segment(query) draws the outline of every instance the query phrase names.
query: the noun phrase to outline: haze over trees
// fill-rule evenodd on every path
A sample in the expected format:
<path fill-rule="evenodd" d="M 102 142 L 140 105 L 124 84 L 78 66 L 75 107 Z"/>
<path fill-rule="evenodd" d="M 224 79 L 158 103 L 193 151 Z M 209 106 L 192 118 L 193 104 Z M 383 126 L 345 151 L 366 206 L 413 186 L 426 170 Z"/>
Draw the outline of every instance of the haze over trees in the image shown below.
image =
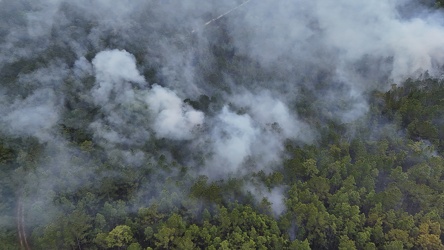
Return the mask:
<path fill-rule="evenodd" d="M 0 0 L 0 249 L 421 249 L 443 249 L 444 231 L 444 115 L 444 14 L 441 1 L 395 0 L 391 1 L 323 0 L 239 1 L 130 1 Z"/>

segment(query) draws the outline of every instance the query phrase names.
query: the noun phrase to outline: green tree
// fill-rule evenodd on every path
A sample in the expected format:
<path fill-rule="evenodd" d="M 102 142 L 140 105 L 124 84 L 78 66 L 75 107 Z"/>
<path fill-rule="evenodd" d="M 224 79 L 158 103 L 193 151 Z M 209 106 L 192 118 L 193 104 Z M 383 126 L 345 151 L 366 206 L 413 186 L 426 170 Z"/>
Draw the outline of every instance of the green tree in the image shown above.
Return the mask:
<path fill-rule="evenodd" d="M 118 225 L 108 234 L 105 240 L 108 247 L 113 248 L 111 247 L 116 247 L 120 248 L 129 245 L 133 240 L 133 235 L 129 226 L 123 225 Z"/>

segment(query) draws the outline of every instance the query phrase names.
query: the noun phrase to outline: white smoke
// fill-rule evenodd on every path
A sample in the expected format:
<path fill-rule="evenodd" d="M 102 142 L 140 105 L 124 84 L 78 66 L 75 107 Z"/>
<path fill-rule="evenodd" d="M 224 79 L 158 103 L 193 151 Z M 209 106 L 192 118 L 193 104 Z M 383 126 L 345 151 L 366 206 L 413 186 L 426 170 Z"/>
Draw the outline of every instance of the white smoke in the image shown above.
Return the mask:
<path fill-rule="evenodd" d="M 0 101 L 0 130 L 8 134 L 19 137 L 23 135 L 35 137 L 42 141 L 46 141 L 51 140 L 54 128 L 59 121 L 61 113 L 63 109 L 61 105 L 63 98 L 60 94 L 60 89 L 62 88 L 62 84 L 69 72 L 63 63 L 58 65 L 52 64 L 46 66 L 25 74 L 19 74 L 15 83 L 18 94 L 14 95 L 7 95 L 6 92 Z"/>
<path fill-rule="evenodd" d="M 236 46 L 243 52 L 253 56 L 266 65 L 277 63 L 283 58 L 293 58 L 296 62 L 305 61 L 316 61 L 316 56 L 324 57 L 329 55 L 335 55 L 330 59 L 337 60 L 339 71 L 349 71 L 354 70 L 350 66 L 368 55 L 384 58 L 393 57 L 393 69 L 390 76 L 394 81 L 399 82 L 419 70 L 437 74 L 437 66 L 444 65 L 444 49 L 441 42 L 444 38 L 443 20 L 442 15 L 436 15 L 430 11 L 424 15 L 403 17 L 398 10 L 411 1 L 403 0 L 379 1 L 359 1 L 347 0 L 333 1 L 323 0 L 314 2 L 302 0 L 293 1 L 289 0 L 279 1 L 256 1 L 249 4 L 248 8 L 234 18 L 229 19 L 230 23 L 230 32 L 236 37 L 247 37 L 243 39 L 235 39 Z M 413 8 L 417 8 L 417 13 L 423 13 L 420 6 L 414 4 Z"/>
<path fill-rule="evenodd" d="M 46 36 L 50 35 L 51 29 L 54 24 L 54 20 L 53 16 L 56 15 L 63 0 L 55 0 L 47 1 L 37 0 L 31 2 L 32 7 L 32 11 L 25 14 L 28 23 L 27 28 L 27 33 L 32 37 L 39 37 Z"/>
<path fill-rule="evenodd" d="M 30 136 L 34 136 L 45 142 L 51 138 L 50 134 L 53 127 L 57 122 L 59 118 L 59 111 L 57 108 L 56 98 L 54 92 L 50 89 L 42 89 L 36 91 L 32 94 L 23 100 L 17 99 L 5 110 L 0 119 L 0 124 L 2 124 L 2 130 L 7 133 L 17 136 L 21 136 L 25 135 Z"/>
<path fill-rule="evenodd" d="M 206 157 L 203 172 L 214 178 L 224 178 L 228 175 L 245 174 L 259 170 L 270 171 L 282 161 L 285 141 L 289 139 L 310 144 L 315 133 L 296 110 L 294 103 L 303 95 L 298 91 L 303 87 L 315 93 L 308 102 L 315 102 L 322 116 L 330 118 L 338 117 L 345 122 L 351 122 L 367 112 L 366 93 L 377 88 L 390 86 L 393 81 L 397 83 L 408 77 L 427 71 L 433 76 L 440 76 L 444 62 L 444 20 L 442 11 L 425 9 L 409 0 L 368 1 L 346 0 L 279 0 L 253 0 L 218 19 L 218 17 L 240 5 L 243 1 L 144 1 L 140 0 L 92 1 L 37 0 L 33 1 L 0 1 L 0 74 L 3 82 L 0 88 L 0 132 L 16 136 L 31 136 L 47 141 L 60 131 L 55 129 L 63 111 L 65 79 L 71 77 L 77 80 L 81 105 L 90 105 L 101 110 L 85 125 L 92 131 L 94 143 L 101 145 L 110 155 L 119 150 L 137 166 L 145 160 L 143 145 L 153 139 L 186 140 Z M 195 100 L 202 94 L 213 98 L 206 114 L 193 108 L 182 100 L 188 98 Z M 96 77 L 91 88 L 83 78 Z M 402 13 L 402 8 L 416 8 L 408 15 Z M 279 197 L 279 192 L 271 192 L 268 198 Z"/>
<path fill-rule="evenodd" d="M 252 147 L 256 138 L 260 132 L 258 128 L 254 126 L 253 120 L 251 118 L 248 114 L 239 115 L 231 111 L 225 106 L 216 118 L 213 130 L 211 134 L 212 146 L 212 152 L 214 155 L 209 166 L 210 170 L 209 175 L 223 175 L 231 173 L 236 173 L 246 158 L 251 155 L 253 151 Z"/>
<path fill-rule="evenodd" d="M 442 26 L 434 21 L 416 17 L 409 19 L 403 19 L 397 11 L 399 6 L 407 1 L 386 1 L 382 2 L 364 1 L 363 2 L 343 0 L 333 3 L 326 1 L 319 4 L 316 13 L 319 19 L 320 27 L 324 32 L 326 41 L 333 47 L 340 48 L 345 61 L 354 62 L 368 54 L 381 57 L 394 56 L 392 77 L 397 83 L 418 70 L 427 70 L 431 73 L 436 73 L 435 62 L 439 65 L 444 64 L 444 49 L 441 42 L 444 38 L 444 30 Z"/>
<path fill-rule="evenodd" d="M 191 139 L 193 130 L 204 122 L 204 113 L 195 110 L 190 106 L 186 104 L 171 90 L 154 84 L 150 90 L 144 78 L 137 69 L 134 56 L 123 50 L 111 50 L 99 52 L 92 61 L 96 78 L 96 83 L 91 94 L 95 103 L 103 108 L 107 115 L 102 119 L 98 120 L 91 125 L 98 137 L 103 139 L 108 143 L 122 143 L 136 145 L 144 142 L 150 139 L 151 129 L 156 137 L 178 140 Z"/>
<path fill-rule="evenodd" d="M 75 61 L 73 71 L 75 77 L 80 78 L 86 77 L 93 74 L 93 67 L 89 61 L 84 57 L 82 57 Z"/>
<path fill-rule="evenodd" d="M 137 70 L 134 56 L 125 51 L 116 50 L 104 51 L 97 54 L 92 63 L 94 66 L 97 83 L 92 93 L 94 100 L 97 104 L 107 104 L 110 100 L 112 93 L 118 101 L 126 102 L 120 97 L 128 97 L 127 101 L 131 101 L 134 97 L 133 89 L 130 82 L 140 83 L 141 84 L 145 82 L 144 79 Z"/>
<path fill-rule="evenodd" d="M 311 132 L 308 126 L 302 122 L 298 120 L 296 114 L 291 112 L 285 103 L 277 98 L 273 98 L 269 91 L 261 91 L 260 93 L 256 94 L 249 92 L 242 94 L 237 94 L 230 97 L 230 101 L 236 106 L 247 110 L 256 121 L 263 127 L 274 123 L 278 127 L 281 132 L 283 137 L 288 138 L 300 139 L 307 142 L 311 140 Z"/>
<path fill-rule="evenodd" d="M 266 172 L 272 171 L 272 167 L 279 163 L 282 158 L 284 150 L 284 141 L 287 139 L 293 139 L 309 143 L 313 138 L 313 132 L 309 126 L 290 113 L 288 108 L 282 101 L 273 98 L 269 92 L 263 92 L 256 95 L 249 93 L 235 95 L 230 98 L 235 106 L 244 113 L 241 114 L 231 111 L 226 105 L 222 110 L 215 118 L 212 124 L 210 138 L 212 153 L 212 158 L 209 160 L 207 174 L 213 177 L 218 177 L 233 173 L 238 174 L 247 174 L 252 171 L 263 170 Z"/>
<path fill-rule="evenodd" d="M 268 188 L 260 184 L 256 183 L 250 183 L 245 186 L 245 191 L 252 194 L 258 204 L 262 202 L 264 198 L 270 203 L 270 207 L 275 216 L 281 215 L 285 210 L 285 196 L 284 189 L 281 187 Z"/>
<path fill-rule="evenodd" d="M 146 97 L 146 101 L 151 111 L 156 117 L 152 126 L 152 127 L 156 133 L 156 137 L 161 138 L 180 139 L 192 139 L 192 132 L 195 127 L 203 124 L 204 119 L 204 115 L 202 112 L 194 110 L 191 106 L 184 104 L 182 100 L 173 92 L 158 85 L 154 85 Z"/>

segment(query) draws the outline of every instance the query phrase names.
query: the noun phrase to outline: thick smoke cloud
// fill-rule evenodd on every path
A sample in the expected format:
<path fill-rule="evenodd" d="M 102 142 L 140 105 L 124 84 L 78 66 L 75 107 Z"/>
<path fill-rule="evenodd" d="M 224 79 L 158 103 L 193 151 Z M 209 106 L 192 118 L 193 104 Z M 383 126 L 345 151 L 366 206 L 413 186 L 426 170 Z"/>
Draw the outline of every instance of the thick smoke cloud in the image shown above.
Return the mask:
<path fill-rule="evenodd" d="M 248 114 L 240 115 L 232 112 L 226 107 L 224 107 L 221 113 L 217 117 L 216 124 L 217 124 L 213 131 L 213 150 L 215 154 L 213 161 L 209 164 L 213 169 L 210 170 L 210 174 L 214 172 L 230 173 L 235 172 L 240 167 L 247 156 L 251 155 L 254 142 L 260 131 L 255 127 L 251 118 Z"/>
<path fill-rule="evenodd" d="M 291 60 L 295 62 L 311 61 L 319 63 L 316 57 L 331 59 L 323 63 L 330 64 L 332 59 L 338 63 L 338 71 L 351 72 L 353 68 L 346 69 L 367 56 L 378 58 L 392 58 L 392 70 L 389 76 L 396 81 L 402 80 L 418 70 L 427 70 L 438 73 L 436 67 L 443 64 L 443 49 L 440 42 L 443 38 L 442 17 L 431 14 L 426 16 L 422 15 L 404 18 L 398 10 L 410 1 L 397 0 L 380 2 L 343 0 L 334 2 L 328 1 L 287 1 L 277 2 L 265 1 L 251 2 L 240 15 L 229 19 L 230 25 L 229 31 L 233 33 L 235 37 L 247 37 L 243 39 L 234 39 L 236 46 L 243 52 L 253 56 L 263 63 L 269 65 L 281 59 Z M 409 6 L 418 9 L 417 13 L 421 13 L 421 6 Z"/>
<path fill-rule="evenodd" d="M 212 151 L 212 157 L 208 165 L 207 175 L 212 176 L 222 176 L 234 173 L 242 175 L 252 171 L 261 170 L 267 172 L 271 171 L 273 166 L 279 163 L 282 156 L 281 154 L 284 150 L 284 143 L 285 139 L 292 139 L 308 143 L 312 141 L 313 137 L 313 132 L 308 125 L 297 119 L 296 115 L 291 113 L 286 105 L 278 99 L 271 96 L 269 92 L 262 92 L 255 95 L 251 93 L 237 94 L 230 97 L 231 103 L 239 112 L 232 111 L 228 106 L 224 106 L 212 122 L 212 129 L 210 133 L 210 139 Z"/>
<path fill-rule="evenodd" d="M 425 8 L 409 0 L 369 1 L 343 0 L 336 1 L 322 0 L 317 1 L 297 0 L 266 1 L 252 0 L 229 14 L 206 26 L 206 22 L 240 5 L 243 1 L 141 1 L 106 1 L 22 0 L 18 1 L 2 0 L 0 4 L 0 127 L 2 134 L 17 137 L 34 137 L 54 145 L 67 143 L 61 138 L 59 125 L 83 129 L 92 134 L 93 143 L 99 145 L 110 155 L 119 153 L 128 159 L 128 164 L 139 165 L 151 155 L 144 148 L 149 141 L 165 139 L 183 145 L 183 163 L 198 173 L 204 173 L 214 179 L 245 175 L 258 170 L 271 171 L 282 163 L 285 142 L 310 143 L 316 141 L 316 133 L 307 117 L 298 113 L 298 100 L 316 104 L 317 115 L 352 122 L 367 112 L 366 94 L 375 89 L 386 89 L 392 84 L 428 71 L 432 76 L 441 76 L 444 62 L 444 29 L 442 12 Z M 84 123 L 66 117 L 65 112 L 72 108 L 81 113 L 86 107 L 101 114 L 90 117 L 86 114 Z M 266 196 L 278 205 L 281 195 L 281 189 Z M 197 165 L 192 153 L 201 155 L 205 159 Z M 71 98 L 81 103 L 71 108 Z M 197 102 L 207 97 L 209 103 Z M 280 204 L 275 209 L 281 211 Z"/>
<path fill-rule="evenodd" d="M 133 96 L 132 89 L 126 84 L 130 82 L 139 83 L 143 83 L 144 79 L 139 73 L 134 62 L 135 60 L 132 55 L 125 51 L 103 51 L 96 55 L 92 62 L 93 66 L 94 66 L 97 85 L 92 94 L 97 105 L 98 104 L 105 104 L 109 102 L 113 93 L 117 99 L 121 96 Z M 124 103 L 125 103 L 125 100 L 116 100 Z M 125 87 L 129 87 L 126 90 Z"/>
<path fill-rule="evenodd" d="M 0 113 L 2 117 L 0 120 L 1 127 L 0 131 L 17 137 L 26 136 L 32 136 L 37 138 L 43 142 L 51 140 L 53 129 L 60 117 L 61 110 L 60 106 L 63 102 L 63 96 L 59 95 L 62 87 L 62 83 L 67 76 L 69 71 L 64 64 L 57 65 L 53 64 L 40 68 L 28 73 L 22 73 L 17 76 L 16 83 L 19 87 L 10 93 L 7 88 L 3 88 L 0 92 L 3 92 L 3 97 L 0 101 Z"/>
<path fill-rule="evenodd" d="M 43 89 L 34 92 L 32 95 L 21 101 L 17 100 L 11 105 L 15 107 L 3 116 L 2 121 L 5 125 L 3 129 L 17 136 L 23 135 L 28 136 L 34 136 L 40 139 L 45 139 L 48 135 L 50 129 L 56 124 L 58 117 L 58 111 L 54 102 L 54 92 L 49 89 Z"/>
<path fill-rule="evenodd" d="M 279 132 L 281 132 L 282 136 L 286 138 L 297 138 L 304 141 L 309 142 L 310 138 L 310 130 L 308 126 L 302 122 L 298 120 L 297 114 L 291 113 L 286 104 L 281 101 L 278 97 L 274 97 L 267 91 L 263 91 L 257 94 L 250 93 L 238 94 L 231 97 L 231 103 L 248 111 L 249 114 L 263 127 L 272 125 L 273 123 L 279 127 Z"/>
<path fill-rule="evenodd" d="M 96 83 L 91 92 L 94 103 L 102 108 L 106 115 L 103 119 L 95 121 L 92 125 L 97 136 L 105 140 L 105 144 L 122 143 L 135 146 L 139 143 L 143 143 L 151 139 L 152 132 L 158 138 L 164 138 L 178 140 L 191 139 L 193 130 L 204 122 L 204 113 L 195 110 L 190 106 L 186 104 L 171 90 L 155 85 L 150 89 L 143 76 L 139 74 L 134 56 L 125 51 L 117 50 L 99 52 L 92 61 L 95 73 Z"/>
<path fill-rule="evenodd" d="M 160 138 L 167 138 L 180 140 L 191 139 L 193 135 L 192 132 L 197 126 L 202 125 L 204 119 L 204 115 L 202 112 L 194 110 L 191 106 L 184 104 L 182 100 L 172 91 L 164 88 L 158 85 L 154 85 L 152 89 L 148 94 L 146 101 L 150 110 L 155 116 L 155 120 L 152 125 L 157 137 Z"/>

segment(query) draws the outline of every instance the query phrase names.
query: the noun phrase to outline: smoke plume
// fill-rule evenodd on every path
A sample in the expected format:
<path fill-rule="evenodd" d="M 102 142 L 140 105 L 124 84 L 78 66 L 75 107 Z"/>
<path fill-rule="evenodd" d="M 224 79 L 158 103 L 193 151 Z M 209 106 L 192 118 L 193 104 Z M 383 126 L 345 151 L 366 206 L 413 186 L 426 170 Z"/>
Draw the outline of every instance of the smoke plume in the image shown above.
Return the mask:
<path fill-rule="evenodd" d="M 78 137 L 100 147 L 106 155 L 126 157 L 128 166 L 137 167 L 161 153 L 187 166 L 196 174 L 205 174 L 215 180 L 236 176 L 240 178 L 257 171 L 271 172 L 280 166 L 285 155 L 285 143 L 308 144 L 316 142 L 318 132 L 307 113 L 309 109 L 320 117 L 339 120 L 345 123 L 353 122 L 368 111 L 367 94 L 374 89 L 387 89 L 390 85 L 426 72 L 432 76 L 441 77 L 444 63 L 444 21 L 442 12 L 408 0 L 370 1 L 343 0 L 333 1 L 282 0 L 220 1 L 141 1 L 105 1 L 1 0 L 0 5 L 0 134 L 13 138 L 35 138 L 54 147 L 61 144 L 63 155 L 80 150 L 67 142 L 61 127 L 83 132 Z M 276 214 L 282 212 L 281 189 L 262 192 L 276 204 Z M 70 163 L 60 169 L 72 168 L 76 163 Z M 26 185 L 32 186 L 34 179 L 30 178 Z M 90 178 L 83 176 L 72 176 L 72 178 Z M 56 167 L 50 167 L 48 171 L 56 171 Z"/>

